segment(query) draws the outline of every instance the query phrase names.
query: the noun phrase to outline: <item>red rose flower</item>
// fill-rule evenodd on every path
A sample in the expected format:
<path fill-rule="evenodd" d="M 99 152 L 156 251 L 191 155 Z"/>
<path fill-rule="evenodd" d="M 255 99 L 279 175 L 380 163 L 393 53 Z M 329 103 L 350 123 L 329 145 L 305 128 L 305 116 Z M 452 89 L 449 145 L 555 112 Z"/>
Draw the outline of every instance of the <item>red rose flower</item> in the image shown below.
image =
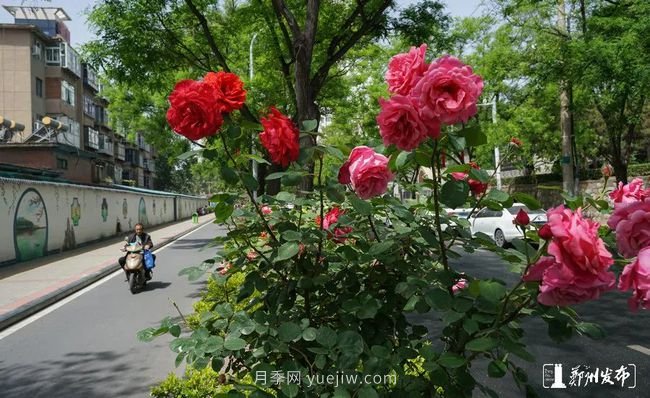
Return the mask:
<path fill-rule="evenodd" d="M 286 167 L 292 162 L 298 159 L 300 146 L 299 143 L 299 131 L 290 119 L 278 111 L 275 107 L 271 107 L 269 115 L 265 118 L 261 118 L 261 123 L 264 129 L 260 136 L 261 143 L 268 151 L 273 163 Z"/>
<path fill-rule="evenodd" d="M 520 209 L 515 218 L 513 221 L 516 225 L 525 226 L 526 226 L 530 223 L 530 219 L 527 213 L 522 209 Z"/>
<path fill-rule="evenodd" d="M 217 100 L 222 109 L 222 112 L 229 113 L 235 110 L 241 109 L 246 99 L 246 91 L 243 87 L 243 83 L 239 77 L 235 74 L 227 72 L 220 71 L 218 72 L 208 72 L 204 77 L 203 82 L 215 90 L 217 96 Z"/>
<path fill-rule="evenodd" d="M 523 144 L 521 140 L 515 137 L 511 138 L 511 139 L 509 144 L 514 147 L 517 148 L 521 148 Z"/>
<path fill-rule="evenodd" d="M 538 230 L 538 234 L 541 239 L 548 240 L 552 239 L 553 236 L 550 225 L 546 224 L 545 224 Z"/>
<path fill-rule="evenodd" d="M 167 112 L 167 120 L 173 131 L 192 140 L 196 140 L 216 134 L 224 121 L 221 114 L 221 109 L 217 103 L 216 93 L 207 86 L 200 82 L 192 80 L 183 80 L 177 83 L 169 97 L 170 107 Z"/>

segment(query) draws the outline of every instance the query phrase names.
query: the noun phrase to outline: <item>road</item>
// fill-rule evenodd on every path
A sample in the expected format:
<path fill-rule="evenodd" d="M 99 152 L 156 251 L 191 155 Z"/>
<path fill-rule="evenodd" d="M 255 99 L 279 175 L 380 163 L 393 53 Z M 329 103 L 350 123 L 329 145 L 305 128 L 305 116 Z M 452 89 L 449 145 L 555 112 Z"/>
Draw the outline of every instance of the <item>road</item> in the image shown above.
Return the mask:
<path fill-rule="evenodd" d="M 567 342 L 557 344 L 548 336 L 547 325 L 543 320 L 530 318 L 525 320 L 522 325 L 525 331 L 525 342 L 536 359 L 536 363 L 528 363 L 514 356 L 515 362 L 527 372 L 531 384 L 540 397 L 588 397 L 592 398 L 607 397 L 617 397 L 626 398 L 650 396 L 650 311 L 630 312 L 627 306 L 627 299 L 632 292 L 611 291 L 606 293 L 598 300 L 573 307 L 585 322 L 595 322 L 602 326 L 608 334 L 605 339 L 596 341 L 582 336 L 575 336 Z M 574 387 L 569 385 L 571 368 L 580 365 L 590 366 L 592 371 L 598 366 L 601 370 L 616 368 L 633 363 L 637 368 L 637 383 L 635 388 L 622 388 L 618 386 L 590 385 L 586 387 Z M 512 287 L 518 280 L 517 275 L 508 272 L 502 260 L 489 251 L 480 250 L 472 254 L 467 254 L 453 264 L 458 269 L 478 278 L 499 278 Z M 498 392 L 500 397 L 525 397 L 509 374 L 500 379 L 488 378 L 487 373 L 487 361 L 477 363 L 472 372 L 473 376 L 480 382 Z M 542 373 L 544 364 L 563 364 L 563 379 L 567 389 L 547 389 L 543 388 Z M 429 313 L 410 317 L 428 327 L 432 336 L 439 335 L 441 329 L 435 313 Z M 627 346 L 641 346 L 635 348 L 648 350 L 642 353 Z M 625 381 L 624 387 L 632 386 L 632 378 Z M 476 390 L 474 395 L 479 397 L 483 394 Z"/>
<path fill-rule="evenodd" d="M 52 398 L 149 397 L 149 388 L 166 377 L 171 370 L 180 375 L 184 368 L 174 369 L 174 356 L 167 346 L 173 337 L 166 335 L 146 344 L 137 340 L 136 332 L 147 327 L 157 327 L 163 318 L 177 314 L 169 299 L 174 300 L 185 315 L 192 312 L 192 303 L 198 299 L 204 280 L 189 282 L 186 277 L 177 275 L 180 270 L 188 266 L 197 265 L 214 253 L 214 249 L 201 250 L 215 235 L 224 233 L 223 229 L 214 224 L 208 224 L 157 251 L 157 265 L 146 291 L 133 295 L 129 291 L 121 271 L 82 291 L 80 295 L 46 315 L 5 337 L 0 332 L 0 395 L 4 398 Z"/>

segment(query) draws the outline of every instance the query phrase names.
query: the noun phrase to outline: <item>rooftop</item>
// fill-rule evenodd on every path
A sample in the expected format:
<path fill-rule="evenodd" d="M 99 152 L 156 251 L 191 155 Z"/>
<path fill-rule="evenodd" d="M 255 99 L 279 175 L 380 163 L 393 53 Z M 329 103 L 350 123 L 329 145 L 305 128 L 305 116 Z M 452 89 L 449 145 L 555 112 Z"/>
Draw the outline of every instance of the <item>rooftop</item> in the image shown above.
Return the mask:
<path fill-rule="evenodd" d="M 2 7 L 16 19 L 37 20 L 47 20 L 70 21 L 71 19 L 63 9 L 58 7 L 48 7 L 26 6 L 10 6 L 6 5 Z"/>

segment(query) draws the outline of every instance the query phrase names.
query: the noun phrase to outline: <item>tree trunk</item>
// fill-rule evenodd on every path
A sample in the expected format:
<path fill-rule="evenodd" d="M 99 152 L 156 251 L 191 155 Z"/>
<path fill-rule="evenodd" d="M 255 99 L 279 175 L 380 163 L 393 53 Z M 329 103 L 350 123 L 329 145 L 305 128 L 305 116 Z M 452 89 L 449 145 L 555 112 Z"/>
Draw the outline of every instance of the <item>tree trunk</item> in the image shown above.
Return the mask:
<path fill-rule="evenodd" d="M 571 107 L 572 101 L 572 85 L 570 81 L 562 79 L 560 82 L 560 123 L 562 138 L 562 152 L 561 161 L 563 180 L 563 190 L 571 195 L 575 195 L 575 188 L 572 137 L 572 111 Z M 566 19 L 565 0 L 558 1 L 558 18 L 557 23 L 559 31 L 566 36 L 566 40 L 568 40 L 568 32 Z"/>
<path fill-rule="evenodd" d="M 612 164 L 616 178 L 617 183 L 619 182 L 623 182 L 623 184 L 627 184 L 627 180 L 628 166 L 626 162 L 621 158 L 620 154 L 614 153 L 613 155 Z"/>

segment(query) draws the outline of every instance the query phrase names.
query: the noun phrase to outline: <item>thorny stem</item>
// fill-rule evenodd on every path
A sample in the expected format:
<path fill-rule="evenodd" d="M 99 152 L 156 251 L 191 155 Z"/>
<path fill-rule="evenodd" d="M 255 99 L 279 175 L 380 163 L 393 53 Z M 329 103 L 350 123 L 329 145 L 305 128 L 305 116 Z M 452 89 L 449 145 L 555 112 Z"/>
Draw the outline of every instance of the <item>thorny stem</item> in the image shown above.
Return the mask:
<path fill-rule="evenodd" d="M 275 243 L 279 242 L 275 235 L 268 224 L 268 223 L 257 203 L 251 190 L 247 187 L 239 173 L 237 173 L 239 178 L 247 193 L 257 213 L 262 221 L 265 228 Z M 221 136 L 225 151 L 228 157 L 231 161 L 236 168 L 236 162 L 234 158 L 230 152 L 224 135 L 222 134 L 218 134 Z"/>
<path fill-rule="evenodd" d="M 367 216 L 372 230 L 374 234 L 377 241 L 380 242 L 381 242 L 381 240 L 376 230 L 373 219 L 371 215 L 369 215 Z"/>
<path fill-rule="evenodd" d="M 322 252 L 323 239 L 324 213 L 324 198 L 322 182 L 323 162 L 323 155 L 319 156 L 319 168 L 318 181 L 320 201 L 320 223 L 319 227 L 321 230 L 320 238 L 319 239 L 317 255 L 315 259 L 315 266 L 318 266 Z M 302 210 L 301 213 L 302 216 Z"/>
<path fill-rule="evenodd" d="M 173 301 L 170 297 L 169 300 L 176 309 L 180 316 L 186 326 L 189 326 L 187 321 L 186 319 L 180 310 L 178 306 L 175 301 Z"/>

